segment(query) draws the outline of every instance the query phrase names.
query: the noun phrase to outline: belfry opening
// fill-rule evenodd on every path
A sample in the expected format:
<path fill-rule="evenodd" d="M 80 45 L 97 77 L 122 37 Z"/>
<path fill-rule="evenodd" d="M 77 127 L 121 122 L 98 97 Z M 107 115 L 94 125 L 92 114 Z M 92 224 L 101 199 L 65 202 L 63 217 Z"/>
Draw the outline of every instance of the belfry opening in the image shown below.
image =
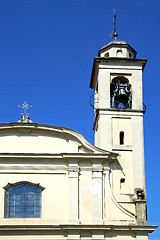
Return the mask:
<path fill-rule="evenodd" d="M 110 92 L 111 100 L 110 105 L 111 103 L 111 108 L 118 108 L 127 109 L 131 109 L 132 105 L 132 101 L 131 86 L 127 78 L 122 76 L 118 76 L 114 78 L 113 79 L 110 85 Z"/>

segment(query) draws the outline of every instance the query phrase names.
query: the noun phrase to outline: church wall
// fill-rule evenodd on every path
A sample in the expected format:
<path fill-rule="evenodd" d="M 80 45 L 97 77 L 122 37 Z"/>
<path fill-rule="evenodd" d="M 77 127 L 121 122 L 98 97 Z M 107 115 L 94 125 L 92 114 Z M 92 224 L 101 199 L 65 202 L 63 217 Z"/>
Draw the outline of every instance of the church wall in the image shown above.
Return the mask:
<path fill-rule="evenodd" d="M 114 185 L 113 186 L 113 190 L 114 194 L 134 194 L 133 175 L 133 153 L 130 151 L 120 151 L 118 159 L 119 160 L 112 164 L 113 174 L 113 181 Z M 125 181 L 120 181 L 123 180 Z"/>
<path fill-rule="evenodd" d="M 121 218 L 125 221 L 132 222 L 135 216 L 127 215 L 126 211 L 116 206 L 118 203 L 115 198 L 113 202 L 112 190 L 110 186 L 111 183 L 106 180 L 108 177 L 109 164 L 108 160 L 103 161 L 90 159 L 80 160 L 79 162 L 71 160 L 67 161 L 59 159 L 38 159 L 38 155 L 36 159 L 0 159 L 0 204 L 1 208 L 0 215 L 0 224 L 8 224 L 15 223 L 12 218 L 5 218 L 5 188 L 8 183 L 13 184 L 20 182 L 29 182 L 33 184 L 40 184 L 44 189 L 42 192 L 42 200 L 41 217 L 38 219 L 16 219 L 17 224 L 43 224 L 74 223 L 79 222 L 83 224 L 90 224 L 103 222 L 103 219 L 108 224 L 114 220 L 114 215 L 117 216 L 117 225 Z M 111 179 L 116 182 L 117 178 L 112 175 Z M 126 209 L 129 209 L 128 205 Z M 77 200 L 77 205 L 75 204 Z"/>
<path fill-rule="evenodd" d="M 25 174 L 19 172 L 10 174 L 4 173 L 6 174 L 0 174 L 0 204 L 1 208 L 0 215 L 0 219 L 4 219 L 5 211 L 4 213 L 5 205 L 4 207 L 5 199 L 5 192 L 4 188 L 8 183 L 12 183 L 12 184 L 23 181 L 30 182 L 35 184 L 39 183 L 44 189 L 42 192 L 42 200 L 41 205 L 42 203 L 41 214 L 41 219 L 52 219 L 53 221 L 60 222 L 66 222 L 68 219 L 68 177 L 66 173 L 63 173 L 59 171 L 60 172 L 54 173 L 39 173 L 41 172 L 33 173 L 29 173 L 29 172 Z M 12 220 L 6 218 L 5 221 L 9 220 L 10 221 Z M 29 218 L 29 222 L 31 221 Z"/>
<path fill-rule="evenodd" d="M 131 201 L 130 197 L 126 195 L 119 195 L 113 194 L 113 187 L 111 183 L 111 174 L 108 175 L 107 172 L 106 173 L 104 176 L 104 183 L 105 187 L 104 192 L 104 218 L 105 224 L 116 224 L 118 223 L 123 225 L 124 224 L 135 223 L 135 208 L 131 205 L 134 205 L 133 201 Z M 125 209 L 124 207 L 125 205 L 122 206 L 122 202 L 124 204 L 128 203 L 128 207 L 127 204 Z M 115 182 L 114 175 L 113 177 L 113 178 Z"/>
<path fill-rule="evenodd" d="M 75 153 L 73 152 L 78 152 L 78 147 L 82 144 L 78 143 L 77 139 L 71 136 L 69 138 L 67 135 L 61 134 L 59 135 L 55 133 L 49 133 L 48 131 L 47 135 L 43 135 L 43 131 L 39 132 L 39 131 L 34 132 L 34 130 L 32 130 L 22 129 L 20 133 L 17 131 L 11 131 L 11 133 L 0 131 L 0 152 L 4 152 L 21 153 L 19 152 L 26 153 L 53 153 L 70 152 Z M 8 150 L 8 146 L 10 146 L 9 148 Z"/>
<path fill-rule="evenodd" d="M 122 200 L 118 201 L 123 208 L 128 210 L 128 211 L 132 213 L 136 213 L 135 205 L 133 201 L 131 204 L 131 201 L 125 202 L 124 201 L 122 197 Z"/>

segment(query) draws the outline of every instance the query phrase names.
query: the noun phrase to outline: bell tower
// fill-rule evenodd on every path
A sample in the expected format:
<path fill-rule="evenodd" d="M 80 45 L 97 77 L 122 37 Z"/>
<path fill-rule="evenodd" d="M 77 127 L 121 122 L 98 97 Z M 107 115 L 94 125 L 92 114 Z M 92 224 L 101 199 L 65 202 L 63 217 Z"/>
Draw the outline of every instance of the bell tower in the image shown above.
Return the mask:
<path fill-rule="evenodd" d="M 95 135 L 95 145 L 100 148 L 114 152 L 119 153 L 118 162 L 112 165 L 113 174 L 112 179 L 113 183 L 113 193 L 118 196 L 125 195 L 136 196 L 137 200 L 138 201 L 143 203 L 143 209 L 140 215 L 140 210 L 137 209 L 139 216 L 137 215 L 138 222 L 146 222 L 145 209 L 145 177 L 144 154 L 143 120 L 143 116 L 145 112 L 145 108 L 143 103 L 142 86 L 142 73 L 148 59 L 140 58 L 136 58 L 136 52 L 129 44 L 124 41 L 117 40 L 117 35 L 114 28 L 115 39 L 100 49 L 97 56 L 94 60 L 90 84 L 90 86 L 94 91 L 94 124 L 93 128 Z M 138 209 L 140 205 L 136 205 Z"/>

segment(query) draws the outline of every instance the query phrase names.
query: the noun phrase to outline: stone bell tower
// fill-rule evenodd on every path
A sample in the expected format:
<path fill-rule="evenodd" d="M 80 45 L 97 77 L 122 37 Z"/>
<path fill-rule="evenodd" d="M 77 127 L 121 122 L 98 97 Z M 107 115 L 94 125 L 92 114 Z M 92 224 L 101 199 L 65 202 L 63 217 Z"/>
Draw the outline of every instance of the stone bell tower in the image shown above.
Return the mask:
<path fill-rule="evenodd" d="M 143 116 L 145 112 L 143 101 L 142 88 L 142 75 L 147 59 L 141 58 L 136 58 L 136 51 L 128 44 L 124 41 L 117 40 L 117 34 L 114 32 L 115 39 L 100 49 L 98 53 L 98 57 L 94 58 L 90 87 L 94 89 L 94 121 L 95 145 L 100 148 L 114 152 L 119 153 L 118 162 L 113 164 L 112 169 L 113 193 L 118 197 L 123 197 L 124 202 L 127 195 L 132 197 L 132 201 L 135 197 L 135 205 L 137 209 L 137 221 L 144 224 L 146 221 L 145 178 L 144 153 L 143 120 Z"/>

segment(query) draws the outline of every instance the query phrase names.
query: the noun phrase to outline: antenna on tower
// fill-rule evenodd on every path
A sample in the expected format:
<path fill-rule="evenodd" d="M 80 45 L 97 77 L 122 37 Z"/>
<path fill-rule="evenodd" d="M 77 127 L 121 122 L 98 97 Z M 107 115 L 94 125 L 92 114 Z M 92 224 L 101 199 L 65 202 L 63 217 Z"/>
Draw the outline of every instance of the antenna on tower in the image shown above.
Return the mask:
<path fill-rule="evenodd" d="M 116 12 L 114 8 L 113 10 L 113 27 L 114 25 L 113 31 L 110 35 L 110 36 L 114 36 L 115 40 L 117 40 L 117 37 L 118 35 L 116 31 Z"/>

